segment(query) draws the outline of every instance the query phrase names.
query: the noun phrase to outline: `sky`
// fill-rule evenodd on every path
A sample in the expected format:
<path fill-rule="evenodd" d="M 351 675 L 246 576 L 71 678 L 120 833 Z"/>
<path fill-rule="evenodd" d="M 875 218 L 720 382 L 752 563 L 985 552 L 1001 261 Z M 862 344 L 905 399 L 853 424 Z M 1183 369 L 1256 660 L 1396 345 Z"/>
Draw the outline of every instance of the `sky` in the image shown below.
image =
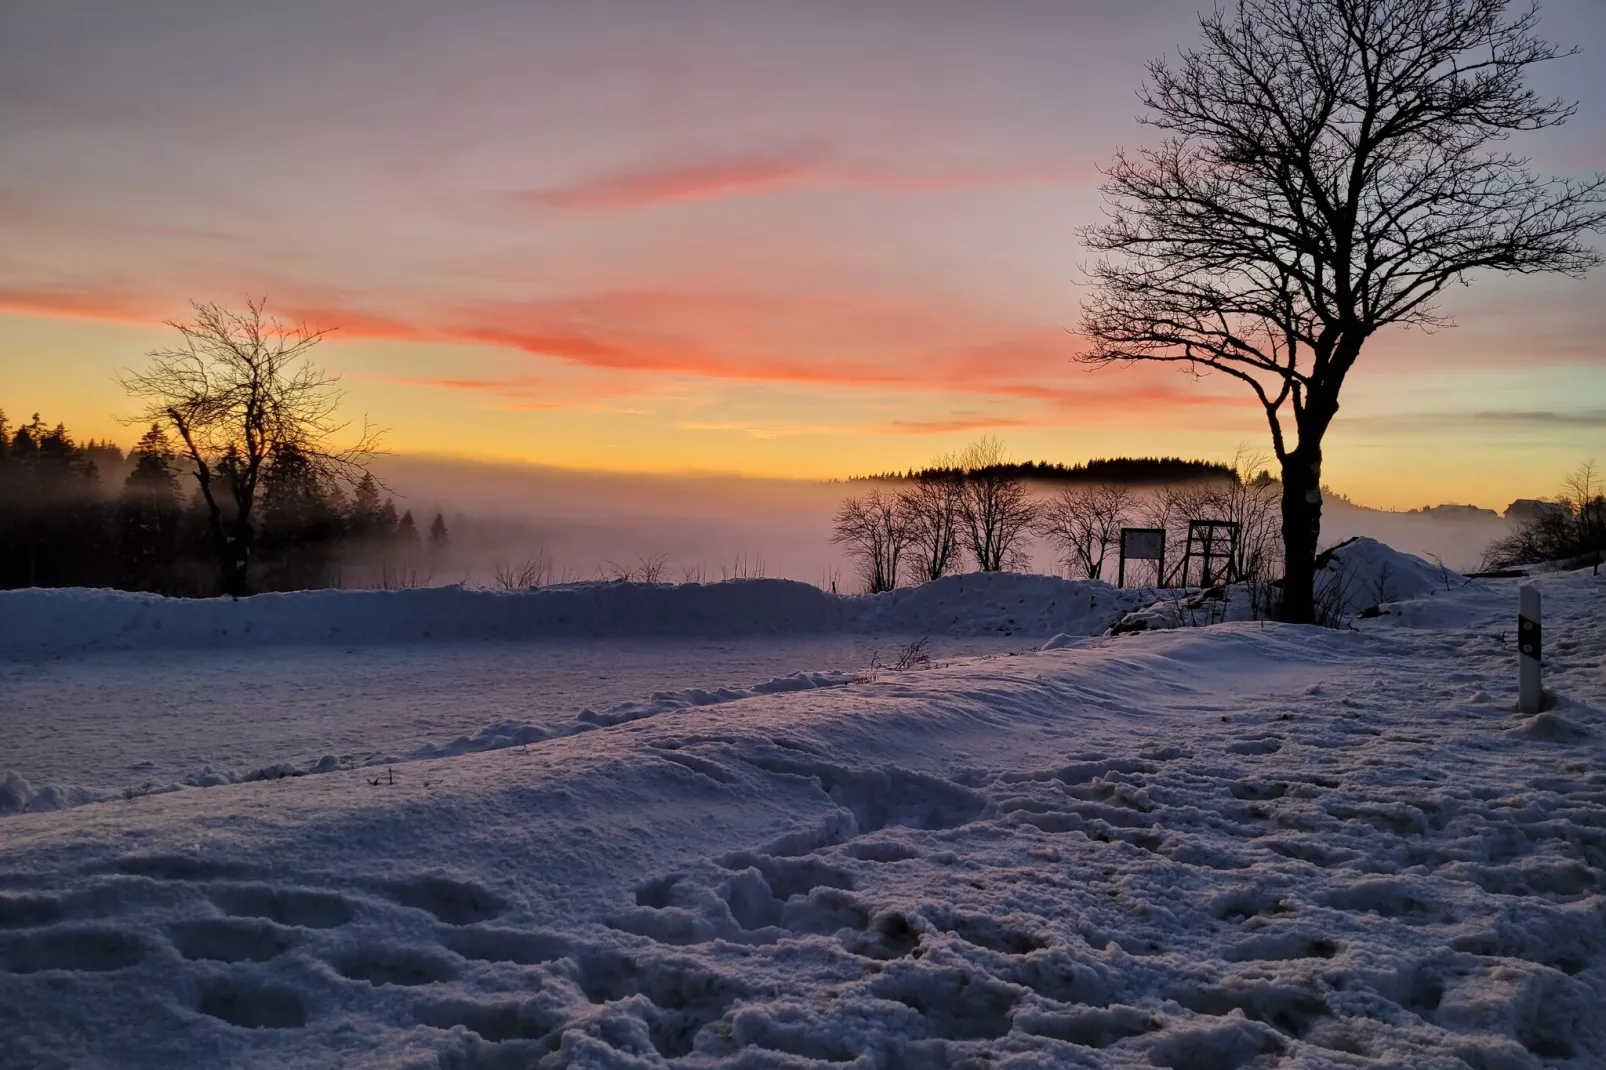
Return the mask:
<path fill-rule="evenodd" d="M 1159 368 L 1089 368 L 1074 362 L 1087 254 L 1076 230 L 1101 218 L 1098 166 L 1154 137 L 1136 123 L 1144 63 L 1194 41 L 1200 0 L 992 0 L 542 2 L 395 0 L 0 0 L 0 403 L 14 420 L 37 411 L 87 437 L 135 438 L 115 375 L 169 340 L 190 299 L 236 305 L 260 295 L 283 316 L 334 329 L 317 358 L 343 377 L 349 411 L 387 427 L 398 455 L 625 472 L 718 472 L 817 479 L 920 465 L 985 433 L 999 436 L 1015 456 L 1075 462 L 1092 456 L 1170 454 L 1216 458 L 1268 444 L 1259 407 L 1235 384 Z M 1606 449 L 1606 270 L 1585 280 L 1484 278 L 1444 302 L 1455 329 L 1379 335 L 1351 376 L 1327 449 L 1326 482 L 1357 500 L 1392 508 L 1461 500 L 1494 507 L 1552 490 L 1563 472 Z M 1542 71 L 1536 87 L 1580 101 L 1575 121 L 1520 144 L 1543 172 L 1583 176 L 1606 168 L 1606 13 L 1597 0 L 1545 0 L 1544 32 L 1583 51 Z"/>

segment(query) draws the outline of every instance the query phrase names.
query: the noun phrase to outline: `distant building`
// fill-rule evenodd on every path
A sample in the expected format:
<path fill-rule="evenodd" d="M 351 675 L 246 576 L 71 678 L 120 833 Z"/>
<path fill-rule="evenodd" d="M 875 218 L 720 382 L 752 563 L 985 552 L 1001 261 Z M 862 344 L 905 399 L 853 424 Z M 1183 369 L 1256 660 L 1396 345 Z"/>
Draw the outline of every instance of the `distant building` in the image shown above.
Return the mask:
<path fill-rule="evenodd" d="M 1553 502 L 1533 499 L 1519 499 L 1510 504 L 1503 515 L 1508 519 L 1528 522 L 1541 520 L 1550 517 L 1566 517 L 1567 511 L 1564 507 Z"/>

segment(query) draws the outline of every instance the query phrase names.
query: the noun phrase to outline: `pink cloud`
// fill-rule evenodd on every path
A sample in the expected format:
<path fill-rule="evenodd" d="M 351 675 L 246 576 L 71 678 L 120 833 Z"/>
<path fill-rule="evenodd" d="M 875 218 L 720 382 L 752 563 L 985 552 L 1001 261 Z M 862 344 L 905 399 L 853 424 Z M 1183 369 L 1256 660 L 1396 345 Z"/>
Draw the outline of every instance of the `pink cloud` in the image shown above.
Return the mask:
<path fill-rule="evenodd" d="M 808 188 L 862 188 L 917 192 L 1096 180 L 1097 172 L 1090 167 L 1057 166 L 987 170 L 917 170 L 848 164 L 815 147 L 799 147 L 766 152 L 717 156 L 698 161 L 651 164 L 545 190 L 523 191 L 507 195 L 515 203 L 557 210 L 581 212 L 628 210 Z"/>
<path fill-rule="evenodd" d="M 587 181 L 548 190 L 514 194 L 513 199 L 542 207 L 573 211 L 607 211 L 711 200 L 728 196 L 757 193 L 800 186 L 818 177 L 819 154 L 815 150 L 793 149 L 773 153 L 737 155 L 684 164 L 662 165 L 601 176 Z"/>

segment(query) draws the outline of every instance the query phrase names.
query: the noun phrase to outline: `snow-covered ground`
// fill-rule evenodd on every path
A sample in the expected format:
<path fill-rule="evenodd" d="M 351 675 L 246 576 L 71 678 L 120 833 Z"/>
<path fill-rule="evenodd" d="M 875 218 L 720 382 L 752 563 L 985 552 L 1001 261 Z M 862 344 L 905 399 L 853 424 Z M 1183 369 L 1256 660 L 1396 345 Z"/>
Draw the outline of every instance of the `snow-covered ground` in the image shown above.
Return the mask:
<path fill-rule="evenodd" d="M 1542 577 L 1551 711 L 1526 719 L 1513 713 L 1515 585 L 1501 580 L 1430 592 L 1340 632 L 1247 622 L 1123 635 L 909 671 L 740 689 L 710 704 L 596 701 L 590 728 L 446 757 L 169 792 L 0 818 L 0 1066 L 678 1067 L 956 1069 L 962 1067 L 1601 1068 L 1606 1056 L 1606 579 L 1579 573 Z M 39 672 L 70 702 L 112 685 L 141 652 L 88 654 L 15 644 L 0 687 Z M 350 718 L 364 687 L 356 677 L 344 707 L 331 684 L 349 663 L 313 647 L 254 650 L 258 687 L 324 687 L 331 722 Z M 142 706 L 129 684 L 124 723 L 75 731 L 85 753 L 57 769 L 66 784 L 113 763 Z M 504 721 L 507 690 L 463 672 L 433 698 Z M 950 634 L 916 591 L 900 611 L 929 626 L 812 628 L 821 643 L 873 632 Z M 173 671 L 191 658 L 243 659 L 200 630 L 150 656 Z M 487 672 L 532 643 L 438 645 Z M 1069 597 L 1055 615 L 1035 612 L 1010 640 L 1067 632 Z M 740 682 L 824 669 L 801 648 Z M 665 669 L 685 691 L 739 682 L 703 678 L 694 659 Z M 352 653 L 398 662 L 425 649 L 414 642 Z M 391 702 L 427 690 L 402 678 Z"/>
<path fill-rule="evenodd" d="M 395 762 L 531 743 L 613 721 L 738 699 L 757 692 L 842 684 L 868 671 L 873 661 L 891 662 L 911 637 L 842 633 L 762 637 L 572 639 L 267 647 L 260 649 L 161 649 L 97 651 L 0 663 L 0 783 L 8 771 L 26 782 L 32 808 L 194 785 Z M 928 643 L 930 655 L 941 661 L 1032 649 L 1023 637 L 940 637 Z M 0 816 L 23 805 L 22 788 L 13 779 L 10 797 L 0 786 Z"/>

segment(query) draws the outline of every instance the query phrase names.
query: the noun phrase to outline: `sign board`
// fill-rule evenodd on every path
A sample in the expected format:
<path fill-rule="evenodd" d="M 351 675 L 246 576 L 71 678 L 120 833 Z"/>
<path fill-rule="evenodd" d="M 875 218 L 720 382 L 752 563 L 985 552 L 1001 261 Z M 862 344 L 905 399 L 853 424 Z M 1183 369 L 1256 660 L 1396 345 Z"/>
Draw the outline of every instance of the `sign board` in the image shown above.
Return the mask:
<path fill-rule="evenodd" d="M 1165 566 L 1165 530 L 1157 528 L 1122 528 L 1120 535 L 1117 587 L 1125 587 L 1128 561 L 1154 561 L 1155 583 L 1163 586 Z"/>
<path fill-rule="evenodd" d="M 1159 529 L 1122 529 L 1122 556 L 1129 560 L 1161 561 L 1164 557 L 1164 531 Z"/>

